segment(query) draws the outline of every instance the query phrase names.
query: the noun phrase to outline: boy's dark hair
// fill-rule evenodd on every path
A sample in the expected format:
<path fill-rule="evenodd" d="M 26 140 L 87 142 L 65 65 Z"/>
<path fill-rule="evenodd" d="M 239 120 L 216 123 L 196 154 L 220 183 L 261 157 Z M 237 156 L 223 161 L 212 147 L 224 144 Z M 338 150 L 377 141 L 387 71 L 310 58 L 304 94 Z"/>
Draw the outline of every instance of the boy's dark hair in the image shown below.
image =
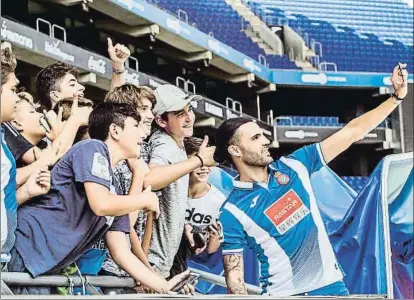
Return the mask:
<path fill-rule="evenodd" d="M 184 139 L 184 145 L 187 155 L 190 156 L 195 154 L 199 152 L 200 146 L 202 145 L 203 141 L 203 139 L 195 137 L 189 137 Z"/>
<path fill-rule="evenodd" d="M 120 103 L 125 103 L 133 105 L 137 107 L 142 106 L 142 100 L 147 99 L 151 102 L 153 106 L 156 104 L 156 100 L 155 95 L 153 91 L 150 87 L 144 86 L 137 86 L 128 83 L 115 88 L 107 93 L 105 97 L 105 102 Z"/>
<path fill-rule="evenodd" d="M 61 106 L 63 110 L 62 115 L 62 120 L 64 121 L 68 120 L 71 115 L 72 111 L 73 98 L 65 98 L 61 100 L 60 100 L 53 109 L 53 110 L 57 115 L 60 108 Z M 82 99 L 78 99 L 78 107 L 85 107 L 85 106 L 89 107 L 93 107 L 94 103 L 92 100 L 81 98 Z"/>
<path fill-rule="evenodd" d="M 111 103 L 105 102 L 97 105 L 91 113 L 89 117 L 89 134 L 91 138 L 96 139 L 103 141 L 107 139 L 109 134 L 109 128 L 111 124 L 115 124 L 124 129 L 124 122 L 126 118 L 130 117 L 134 119 L 139 123 L 140 121 L 140 117 L 133 105 L 117 103 Z"/>
<path fill-rule="evenodd" d="M 52 101 L 50 97 L 50 92 L 54 90 L 59 91 L 59 86 L 61 82 L 65 75 L 70 74 L 77 78 L 78 76 L 78 70 L 72 66 L 62 62 L 58 62 L 48 66 L 40 71 L 37 75 L 36 80 L 36 89 L 38 98 L 41 104 L 47 109 L 51 109 L 52 105 Z"/>
<path fill-rule="evenodd" d="M 60 100 L 53 109 L 53 110 L 57 115 L 58 113 L 60 108 L 62 107 L 63 111 L 62 112 L 62 120 L 64 121 L 68 120 L 71 115 L 72 111 L 73 98 L 65 98 L 61 100 Z M 84 139 L 85 136 L 88 132 L 88 125 L 84 125 L 79 127 L 74 140 L 74 144 Z M 83 107 L 87 106 L 92 108 L 94 104 L 92 100 L 87 99 L 79 99 L 78 102 L 78 107 Z"/>
<path fill-rule="evenodd" d="M 242 117 L 235 118 L 229 119 L 223 122 L 218 129 L 215 137 L 216 149 L 214 155 L 214 160 L 219 163 L 233 163 L 230 155 L 228 152 L 228 147 L 231 145 L 235 145 L 239 144 L 237 131 L 239 127 L 247 123 L 252 122 L 252 119 Z"/>
<path fill-rule="evenodd" d="M 17 63 L 15 56 L 12 54 L 12 50 L 10 48 L 6 47 L 3 49 L 1 49 L 1 85 L 4 85 L 8 80 L 8 76 L 13 73 L 15 73 L 15 71 Z"/>

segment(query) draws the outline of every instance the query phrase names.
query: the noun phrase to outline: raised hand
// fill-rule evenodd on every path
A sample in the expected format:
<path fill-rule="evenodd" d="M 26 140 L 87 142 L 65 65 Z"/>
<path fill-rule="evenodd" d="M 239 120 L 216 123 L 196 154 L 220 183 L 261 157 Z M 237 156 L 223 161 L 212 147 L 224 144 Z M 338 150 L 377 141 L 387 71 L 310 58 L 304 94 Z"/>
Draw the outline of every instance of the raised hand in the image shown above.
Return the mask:
<path fill-rule="evenodd" d="M 88 125 L 89 116 L 92 111 L 92 107 L 88 106 L 79 107 L 79 99 L 78 97 L 75 93 L 73 97 L 73 102 L 71 110 L 71 117 L 75 118 L 79 123 L 79 126 L 83 126 Z"/>
<path fill-rule="evenodd" d="M 43 112 L 48 124 L 50 125 L 50 130 L 46 130 L 46 136 L 50 141 L 54 141 L 58 135 L 59 135 L 63 128 L 66 122 L 62 120 L 63 113 L 63 109 L 64 108 L 60 107 L 57 116 L 56 113 L 52 110 L 48 111 L 44 110 Z"/>
<path fill-rule="evenodd" d="M 124 66 L 125 61 L 129 58 L 130 54 L 130 50 L 125 46 L 121 44 L 116 44 L 114 47 L 112 40 L 108 36 L 108 53 L 112 62 L 113 66 L 115 66 L 119 68 Z"/>
<path fill-rule="evenodd" d="M 209 139 L 208 136 L 205 136 L 202 144 L 199 149 L 198 156 L 202 159 L 203 163 L 203 165 L 208 167 L 213 166 L 215 166 L 216 162 L 214 160 L 214 153 L 216 148 L 217 147 L 213 146 L 208 147 L 208 143 Z"/>
<path fill-rule="evenodd" d="M 408 73 L 406 69 L 407 64 L 399 63 L 394 69 L 391 77 L 391 81 L 395 91 L 396 96 L 401 99 L 403 99 L 407 96 L 408 92 Z"/>

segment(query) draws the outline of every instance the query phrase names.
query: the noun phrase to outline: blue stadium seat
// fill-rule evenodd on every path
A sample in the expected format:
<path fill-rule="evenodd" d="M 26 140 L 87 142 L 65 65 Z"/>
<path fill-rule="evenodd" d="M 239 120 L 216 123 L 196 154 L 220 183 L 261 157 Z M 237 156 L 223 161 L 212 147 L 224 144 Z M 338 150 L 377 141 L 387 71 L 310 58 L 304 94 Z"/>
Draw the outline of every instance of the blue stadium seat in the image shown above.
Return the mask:
<path fill-rule="evenodd" d="M 359 193 L 365 186 L 367 184 L 369 177 L 359 176 L 343 176 L 342 179 L 352 187 L 355 191 Z"/>
<path fill-rule="evenodd" d="M 212 32 L 215 38 L 225 43 L 233 48 L 258 61 L 260 55 L 265 56 L 270 68 L 281 69 L 300 69 L 295 63 L 290 61 L 287 55 L 282 56 L 274 55 L 268 55 L 242 31 L 241 24 L 242 18 L 223 0 L 195 1 L 191 0 L 159 0 L 158 5 L 174 14 L 180 9 L 185 11 L 188 15 L 188 20 L 189 24 L 195 23 L 198 29 L 206 33 Z"/>
<path fill-rule="evenodd" d="M 327 0 L 312 1 L 310 6 L 308 0 L 250 0 L 248 5 L 260 16 L 265 15 L 264 10 L 273 17 L 272 22 L 276 21 L 280 18 L 288 19 L 291 27 L 303 33 L 308 33 L 309 41 L 314 40 L 322 43 L 323 47 L 321 61 L 336 62 L 339 71 L 390 72 L 397 62 L 403 61 L 408 63 L 408 72 L 413 73 L 413 9 L 401 0 L 356 1 L 348 0 L 343 1 Z M 277 25 L 270 22 L 269 25 Z"/>

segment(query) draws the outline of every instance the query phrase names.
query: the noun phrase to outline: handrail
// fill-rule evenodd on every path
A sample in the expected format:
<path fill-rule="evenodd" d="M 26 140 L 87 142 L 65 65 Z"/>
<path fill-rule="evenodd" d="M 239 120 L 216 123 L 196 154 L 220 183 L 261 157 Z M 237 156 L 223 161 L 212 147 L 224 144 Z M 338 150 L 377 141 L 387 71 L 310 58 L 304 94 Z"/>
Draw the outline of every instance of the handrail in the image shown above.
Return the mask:
<path fill-rule="evenodd" d="M 284 120 L 282 119 L 287 120 L 291 121 L 290 122 L 290 125 L 288 126 L 293 126 L 293 121 L 291 117 L 279 116 L 280 117 L 276 117 L 275 120 L 276 122 L 275 123 L 276 125 L 278 120 Z"/>
<path fill-rule="evenodd" d="M 39 33 L 40 32 L 39 29 L 40 22 L 47 24 L 49 28 L 49 34 L 47 35 L 51 36 L 52 28 L 51 30 L 52 26 L 51 23 L 48 21 L 42 18 L 37 18 L 36 21 L 36 29 Z"/>
<path fill-rule="evenodd" d="M 55 38 L 56 38 L 55 35 L 55 28 L 56 28 L 60 29 L 63 33 L 63 41 L 66 42 L 67 35 L 66 34 L 66 29 L 58 25 L 54 24 L 52 26 L 52 37 Z"/>
<path fill-rule="evenodd" d="M 129 68 L 131 68 L 129 62 L 129 60 L 131 60 L 135 62 L 135 68 L 134 68 L 138 73 L 139 69 L 139 63 L 138 59 L 132 56 L 131 56 L 127 59 L 126 66 Z"/>
<path fill-rule="evenodd" d="M 127 277 L 105 276 L 84 276 L 82 279 L 80 276 L 76 275 L 69 277 L 61 275 L 46 275 L 33 278 L 28 273 L 16 272 L 1 272 L 2 280 L 6 284 L 1 286 L 6 290 L 7 284 L 14 285 L 41 286 L 62 286 L 66 287 L 73 286 L 81 286 L 87 282 L 94 286 L 106 288 L 132 288 L 136 286 L 135 279 Z M 227 287 L 226 282 L 224 277 L 195 269 L 190 268 L 190 270 L 199 274 L 200 274 L 200 280 L 204 280 L 219 286 Z M 250 284 L 246 284 L 248 293 L 254 295 L 260 295 L 262 291 L 261 288 Z"/>
<path fill-rule="evenodd" d="M 180 82 L 184 83 L 183 84 L 183 85 L 182 89 L 186 90 L 187 88 L 187 83 L 185 79 L 183 77 L 177 76 L 176 79 L 176 86 L 179 87 L 180 87 Z"/>
<path fill-rule="evenodd" d="M 200 274 L 200 280 L 204 280 L 219 286 L 225 287 L 227 288 L 226 282 L 224 277 L 199 270 L 198 269 L 188 268 L 192 271 L 196 273 Z M 260 287 L 249 284 L 246 284 L 246 287 L 249 294 L 254 295 L 260 295 L 262 291 Z"/>
<path fill-rule="evenodd" d="M 267 66 L 267 60 L 265 56 L 261 54 L 260 55 L 259 53 L 258 58 L 259 63 L 265 66 Z"/>
<path fill-rule="evenodd" d="M 229 97 L 227 97 L 226 100 L 226 108 L 231 109 L 236 112 L 238 112 L 242 117 L 242 104 L 240 102 L 233 99 Z M 239 108 L 239 110 L 237 110 L 237 109 L 237 104 Z"/>
<path fill-rule="evenodd" d="M 189 80 L 187 80 L 186 83 L 187 89 L 186 87 L 186 92 L 190 93 L 195 94 L 196 94 L 196 87 L 195 83 Z M 190 88 L 188 87 L 192 86 L 192 91 L 190 92 Z"/>
<path fill-rule="evenodd" d="M 184 10 L 180 9 L 178 9 L 177 12 L 178 18 L 181 20 L 186 22 L 187 24 L 188 22 L 188 15 Z M 182 15 L 186 18 L 183 20 L 181 16 Z"/>
<path fill-rule="evenodd" d="M 318 68 L 319 70 L 320 59 L 319 55 L 317 55 L 313 57 L 314 59 L 314 63 L 313 61 L 314 66 Z"/>
<path fill-rule="evenodd" d="M 313 48 L 312 50 L 321 57 L 323 56 L 322 49 L 322 44 L 323 43 L 319 42 L 313 40 Z M 319 46 L 319 53 L 316 53 L 316 46 Z"/>
<path fill-rule="evenodd" d="M 337 69 L 337 64 L 333 62 L 325 62 L 327 61 L 320 63 L 319 66 L 319 70 L 327 72 L 326 71 L 328 66 L 332 66 L 334 68 L 334 72 L 335 72 L 339 71 Z M 324 66 L 324 68 L 321 67 Z"/>

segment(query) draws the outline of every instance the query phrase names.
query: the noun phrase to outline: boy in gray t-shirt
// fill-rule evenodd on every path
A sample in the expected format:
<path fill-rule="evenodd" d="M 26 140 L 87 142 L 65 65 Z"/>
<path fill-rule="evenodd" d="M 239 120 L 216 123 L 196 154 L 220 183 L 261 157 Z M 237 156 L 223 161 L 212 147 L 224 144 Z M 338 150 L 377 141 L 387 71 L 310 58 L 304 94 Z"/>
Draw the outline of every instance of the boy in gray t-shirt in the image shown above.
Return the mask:
<path fill-rule="evenodd" d="M 170 270 L 179 247 L 184 228 L 189 179 L 188 174 L 201 166 L 211 166 L 215 164 L 213 157 L 216 147 L 207 147 L 208 138 L 206 137 L 197 155 L 188 160 L 183 144 L 184 138 L 192 136 L 195 116 L 190 102 L 202 99 L 197 95 L 188 95 L 176 86 L 170 85 L 162 85 L 155 90 L 156 104 L 153 110 L 156 122 L 159 128 L 151 137 L 149 141 L 150 153 L 149 172 L 145 177 L 144 186 L 152 185 L 153 190 L 160 190 L 160 217 L 154 223 L 148 260 L 154 267 L 156 271 L 166 278 L 170 276 Z"/>

